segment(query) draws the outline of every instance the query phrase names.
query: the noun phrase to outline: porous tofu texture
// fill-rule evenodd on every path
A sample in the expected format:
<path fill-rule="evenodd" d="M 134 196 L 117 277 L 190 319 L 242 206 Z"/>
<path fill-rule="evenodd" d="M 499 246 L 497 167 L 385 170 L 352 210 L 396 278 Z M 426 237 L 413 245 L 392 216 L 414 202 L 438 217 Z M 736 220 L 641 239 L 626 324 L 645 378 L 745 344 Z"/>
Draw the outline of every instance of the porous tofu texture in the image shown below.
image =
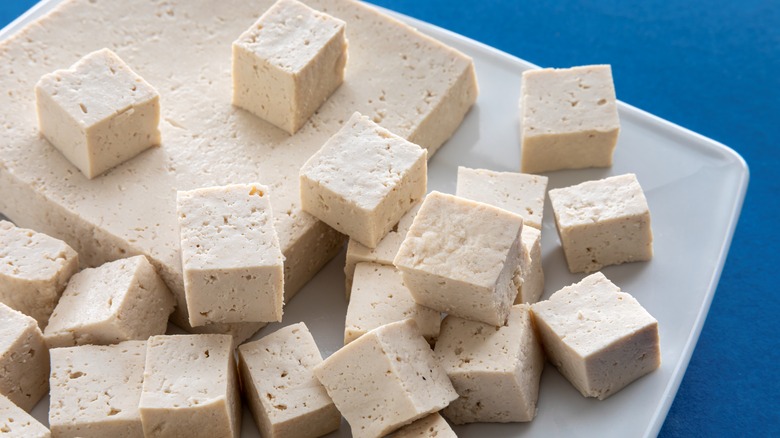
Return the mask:
<path fill-rule="evenodd" d="M 457 436 L 443 417 L 439 413 L 435 413 L 420 419 L 402 428 L 390 435 L 391 438 L 457 438 Z"/>
<path fill-rule="evenodd" d="M 523 248 L 523 259 L 521 263 L 521 270 L 523 280 L 515 300 L 515 304 L 526 303 L 535 303 L 540 299 L 544 291 L 544 275 L 542 263 L 541 240 L 541 232 L 535 228 L 529 227 L 524 227 L 521 236 Z"/>
<path fill-rule="evenodd" d="M 0 395 L 0 434 L 5 438 L 51 438 L 49 430 L 32 416 L 16 405 L 4 396 Z"/>
<path fill-rule="evenodd" d="M 26 411 L 30 411 L 46 393 L 48 389 L 49 363 L 49 352 L 37 323 L 34 319 L 10 308 L 0 302 L 0 371 L 0 395 L 4 396 Z"/>

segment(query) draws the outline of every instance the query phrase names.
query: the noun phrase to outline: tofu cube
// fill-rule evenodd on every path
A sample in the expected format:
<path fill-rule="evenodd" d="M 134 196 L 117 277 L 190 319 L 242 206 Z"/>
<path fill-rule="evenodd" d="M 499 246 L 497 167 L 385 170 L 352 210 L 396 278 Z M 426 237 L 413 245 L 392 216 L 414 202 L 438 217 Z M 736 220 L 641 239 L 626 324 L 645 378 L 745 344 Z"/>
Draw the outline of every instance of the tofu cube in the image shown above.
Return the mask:
<path fill-rule="evenodd" d="M 532 311 L 541 341 L 552 364 L 586 397 L 596 397 L 602 401 L 635 380 L 659 367 L 661 359 L 657 321 L 631 295 L 624 293 L 601 273 L 597 272 L 587 277 L 580 282 L 563 288 L 552 295 L 550 299 L 532 305 Z"/>
<path fill-rule="evenodd" d="M 296 0 L 280 0 L 269 9 L 247 30 L 234 42 L 232 48 L 233 104 L 250 112 L 291 134 L 299 130 L 313 114 L 343 82 L 347 56 L 347 44 L 344 21 L 313 9 Z"/>
<path fill-rule="evenodd" d="M 0 396 L 4 396 L 24 410 L 29 412 L 48 391 L 49 364 L 49 352 L 37 323 L 34 319 L 0 303 L 0 371 Z"/>
<path fill-rule="evenodd" d="M 36 419 L 4 396 L 0 395 L 0 434 L 5 438 L 51 438 L 50 431 Z"/>
<path fill-rule="evenodd" d="M 314 374 L 323 385 L 341 413 L 350 425 L 352 434 L 356 438 L 382 437 L 395 430 L 418 419 L 440 410 L 457 398 L 457 394 L 442 368 L 437 362 L 428 344 L 421 335 L 412 319 L 391 323 L 371 331 L 345 346 L 314 368 Z"/>
<path fill-rule="evenodd" d="M 195 327 L 213 323 L 261 322 L 281 321 L 284 301 L 284 260 L 274 222 L 268 187 L 257 184 L 237 184 L 228 186 L 204 188 L 178 193 L 177 197 L 181 242 L 181 254 L 184 273 L 184 286 L 190 324 Z"/>
<path fill-rule="evenodd" d="M 523 259 L 520 264 L 523 280 L 518 290 L 518 294 L 515 300 L 515 304 L 526 303 L 535 303 L 540 299 L 544 291 L 544 275 L 542 263 L 541 240 L 541 231 L 531 227 L 524 227 L 521 236 L 523 251 Z"/>
<path fill-rule="evenodd" d="M 613 152 L 617 143 L 620 127 L 615 92 L 610 65 L 593 65 L 563 69 L 551 69 L 529 70 L 522 73 L 520 110 L 521 142 L 521 171 L 525 173 L 538 173 L 566 169 L 575 169 L 593 167 L 608 167 L 612 165 Z"/>
<path fill-rule="evenodd" d="M 395 266 L 403 272 L 404 284 L 408 287 L 417 303 L 445 313 L 498 326 L 504 325 L 517 295 L 521 256 L 521 232 L 523 228 L 523 220 L 521 216 L 493 206 L 434 191 L 426 197 L 394 261 Z"/>
<path fill-rule="evenodd" d="M 165 437 L 186 436 L 192 438 L 238 438 L 240 432 L 241 410 L 238 380 L 231 336 L 212 334 L 153 336 L 148 341 L 139 409 L 145 437 Z"/>
<path fill-rule="evenodd" d="M 141 394 L 147 341 L 127 341 L 108 346 L 91 345 L 51 349 L 51 383 L 49 423 L 54 436 L 66 438 L 144 437 L 138 406 Z"/>
<path fill-rule="evenodd" d="M 51 317 L 50 321 L 44 332 L 46 343 L 51 348 L 91 344 L 107 345 L 129 340 L 145 340 L 153 335 L 165 333 L 169 316 L 175 307 L 173 295 L 145 256 L 136 256 L 107 263 L 97 268 L 84 269 L 72 277 Z"/>
<path fill-rule="evenodd" d="M 595 181 L 589 181 L 570 187 L 550 190 L 549 194 L 560 239 L 569 269 L 573 273 L 583 272 L 588 273 L 596 271 L 606 266 L 630 262 L 651 260 L 653 254 L 651 221 L 649 208 L 644 193 L 634 174 L 626 174 Z"/>
<path fill-rule="evenodd" d="M 159 127 L 160 114 L 159 93 L 110 49 L 102 49 L 85 56 L 68 69 L 59 70 L 41 77 L 35 88 L 39 128 L 42 135 L 88 178 L 91 179 L 132 158 L 150 147 L 160 144 L 161 138 Z"/>
<path fill-rule="evenodd" d="M 240 374 L 245 396 L 249 403 L 252 414 L 263 437 L 270 438 L 312 438 L 322 436 L 340 428 L 341 415 L 323 387 L 314 376 L 313 367 L 322 362 L 322 357 L 314 340 L 305 323 L 301 323 L 287 326 L 259 340 L 241 345 L 238 350 Z"/>
<path fill-rule="evenodd" d="M 0 301 L 10 307 L 34 318 L 41 329 L 45 327 L 70 277 L 78 271 L 79 263 L 78 254 L 63 241 L 28 229 L 18 228 L 9 222 L 0 220 Z"/>
<path fill-rule="evenodd" d="M 457 438 L 457 436 L 444 418 L 439 413 L 435 413 L 420 419 L 408 425 L 403 427 L 389 436 L 392 438 Z"/>

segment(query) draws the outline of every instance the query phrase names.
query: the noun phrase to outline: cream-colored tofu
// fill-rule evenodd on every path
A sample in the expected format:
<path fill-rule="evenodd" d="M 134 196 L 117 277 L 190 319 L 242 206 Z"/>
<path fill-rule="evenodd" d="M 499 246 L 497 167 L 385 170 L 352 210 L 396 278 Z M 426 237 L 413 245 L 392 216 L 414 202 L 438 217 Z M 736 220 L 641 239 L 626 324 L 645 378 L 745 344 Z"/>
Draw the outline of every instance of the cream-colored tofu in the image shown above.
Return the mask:
<path fill-rule="evenodd" d="M 302 208 L 340 232 L 371 248 L 376 248 L 382 239 L 416 203 L 424 197 L 427 190 L 427 152 L 418 146 L 388 131 L 361 114 L 356 112 L 337 133 L 332 136 L 301 168 L 300 177 Z"/>
<path fill-rule="evenodd" d="M 26 411 L 30 411 L 46 393 L 48 389 L 49 363 L 49 352 L 44 342 L 43 336 L 35 320 L 5 305 L 0 302 L 0 371 L 0 396 L 4 396 Z"/>
<path fill-rule="evenodd" d="M 314 374 L 323 385 L 341 413 L 351 426 L 352 436 L 358 438 L 381 437 L 403 426 L 444 408 L 458 396 L 442 368 L 437 362 L 428 344 L 421 335 L 413 319 L 391 323 L 371 331 L 340 349 L 314 368 Z"/>
<path fill-rule="evenodd" d="M 13 403 L 6 396 L 0 395 L 0 436 L 7 438 L 51 438 L 50 431 L 35 418 Z"/>
<path fill-rule="evenodd" d="M 139 409 L 145 437 L 218 438 L 236 438 L 240 435 L 241 410 L 238 379 L 231 337 L 227 335 L 210 334 L 154 336 L 148 340 Z"/>
<path fill-rule="evenodd" d="M 596 271 L 606 266 L 630 262 L 651 260 L 653 253 L 651 220 L 649 208 L 643 191 L 635 174 L 625 174 L 595 181 L 589 181 L 570 187 L 550 190 L 549 194 L 561 243 L 569 269 L 573 273 L 583 272 L 588 273 Z"/>
<path fill-rule="evenodd" d="M 264 438 L 312 438 L 325 435 L 340 428 L 341 415 L 323 387 L 314 376 L 312 368 L 323 361 L 314 339 L 305 324 L 301 322 L 281 329 L 256 341 L 241 345 L 238 350 L 239 366 L 244 393 L 256 423 Z"/>
<path fill-rule="evenodd" d="M 191 326 L 200 326 L 212 323 L 262 322 L 281 321 L 284 297 L 284 278 L 283 257 L 275 228 L 268 187 L 257 184 L 238 184 L 226 186 L 205 188 L 179 193 L 177 197 L 181 239 L 181 248 L 185 293 Z"/>
<path fill-rule="evenodd" d="M 160 116 L 159 94 L 152 86 L 130 68 L 122 59 L 109 49 L 101 49 L 85 56 L 69 68 L 44 75 L 35 86 L 35 90 L 39 128 L 42 135 L 89 179 L 93 178 L 130 159 L 161 141 L 159 126 Z"/>
<path fill-rule="evenodd" d="M 90 344 L 108 345 L 130 340 L 145 340 L 153 335 L 165 333 L 169 316 L 173 310 L 174 300 L 170 291 L 144 256 L 136 256 L 107 263 L 97 268 L 88 268 L 74 275 L 70 281 L 51 317 L 50 321 L 44 332 L 46 343 L 51 348 Z"/>
<path fill-rule="evenodd" d="M 71 276 L 77 272 L 79 264 L 78 255 L 72 248 L 62 241 L 32 230 L 16 227 L 8 221 L 0 220 L 0 301 L 10 307 L 36 319 L 40 328 L 44 328 Z"/>
<path fill-rule="evenodd" d="M 402 428 L 390 435 L 393 438 L 457 438 L 457 436 L 444 418 L 439 413 L 435 413 L 420 419 Z"/>
<path fill-rule="evenodd" d="M 344 343 L 348 344 L 369 331 L 387 324 L 409 318 L 414 319 L 420 332 L 431 345 L 439 335 L 441 316 L 440 312 L 417 304 L 408 289 L 404 284 L 402 274 L 393 266 L 362 262 L 357 264 L 354 276 L 353 289 L 347 311 L 345 322 Z"/>
<path fill-rule="evenodd" d="M 520 274 L 521 248 L 521 235 L 523 220 L 521 216 L 493 206 L 434 191 L 426 197 L 394 261 L 395 266 L 403 272 L 404 284 L 408 287 L 417 303 L 445 313 L 498 326 L 504 325 L 518 290 L 516 278 Z"/>
<path fill-rule="evenodd" d="M 521 236 L 523 251 L 523 259 L 520 264 L 523 280 L 518 290 L 518 294 L 515 300 L 515 304 L 537 302 L 541 297 L 544 291 L 544 274 L 542 264 L 541 239 L 541 231 L 532 227 L 524 227 Z"/>
<path fill-rule="evenodd" d="M 49 423 L 53 436 L 65 438 L 144 438 L 138 405 L 140 401 L 147 345 L 147 341 L 128 341 L 108 346 L 91 345 L 51 349 L 51 365 Z"/>
<path fill-rule="evenodd" d="M 657 321 L 631 295 L 624 293 L 601 273 L 597 272 L 587 277 L 580 282 L 563 288 L 552 295 L 550 299 L 532 305 L 532 312 L 540 338 L 549 359 L 568 380 L 586 397 L 596 397 L 602 401 L 634 381 L 659 367 L 661 359 Z"/>
<path fill-rule="evenodd" d="M 308 121 L 311 116 L 343 82 L 347 56 L 347 42 L 345 34 L 345 22 L 328 14 L 315 10 L 296 0 L 279 0 L 233 43 L 232 71 L 233 83 L 233 104 L 243 108 L 291 134 L 295 133 Z"/>
<path fill-rule="evenodd" d="M 520 110 L 521 160 L 521 172 L 536 173 L 567 169 L 611 166 L 620 128 L 615 92 L 610 65 L 593 65 L 561 69 L 526 70 L 522 75 Z"/>

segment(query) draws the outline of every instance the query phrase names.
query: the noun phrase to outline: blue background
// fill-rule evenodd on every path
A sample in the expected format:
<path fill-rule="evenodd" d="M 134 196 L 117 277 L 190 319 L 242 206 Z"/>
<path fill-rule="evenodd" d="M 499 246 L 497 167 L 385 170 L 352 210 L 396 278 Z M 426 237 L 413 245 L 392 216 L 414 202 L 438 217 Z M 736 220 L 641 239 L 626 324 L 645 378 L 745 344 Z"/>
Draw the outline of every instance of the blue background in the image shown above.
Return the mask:
<path fill-rule="evenodd" d="M 372 0 L 377 4 L 443 27 L 543 66 L 558 67 L 597 63 L 612 63 L 618 96 L 622 100 L 730 146 L 745 158 L 751 169 L 750 185 L 730 252 L 701 337 L 660 436 L 780 436 L 780 297 L 774 278 L 778 268 L 780 178 L 772 172 L 780 163 L 780 1 L 688 0 L 603 1 L 497 0 L 474 2 L 455 0 Z M 0 26 L 7 24 L 36 2 L 32 0 L 0 0 Z"/>

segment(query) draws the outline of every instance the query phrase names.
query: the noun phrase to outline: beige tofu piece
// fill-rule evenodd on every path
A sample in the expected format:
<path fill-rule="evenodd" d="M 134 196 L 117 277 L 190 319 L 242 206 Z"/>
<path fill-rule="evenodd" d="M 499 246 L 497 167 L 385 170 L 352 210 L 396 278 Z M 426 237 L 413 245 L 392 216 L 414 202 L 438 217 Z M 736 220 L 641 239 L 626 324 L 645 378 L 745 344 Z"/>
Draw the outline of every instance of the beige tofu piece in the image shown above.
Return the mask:
<path fill-rule="evenodd" d="M 606 266 L 630 262 L 651 260 L 653 253 L 653 239 L 650 212 L 643 190 L 634 174 L 625 174 L 595 181 L 589 181 L 570 187 L 550 190 L 549 194 L 561 243 L 569 269 L 573 273 L 583 272 L 588 273 L 596 271 Z"/>
<path fill-rule="evenodd" d="M 158 92 L 110 49 L 101 49 L 85 56 L 69 68 L 44 75 L 35 86 L 35 90 L 39 128 L 42 135 L 88 178 L 91 179 L 132 158 L 150 147 L 160 144 L 161 134 L 159 129 L 160 107 Z"/>
<path fill-rule="evenodd" d="M 0 436 L 7 438 L 51 438 L 49 430 L 32 416 L 10 401 L 7 397 L 0 395 Z"/>
<path fill-rule="evenodd" d="M 394 261 L 395 266 L 403 272 L 404 284 L 408 287 L 418 304 L 453 315 L 498 326 L 504 325 L 518 291 L 517 278 L 520 274 L 522 217 L 497 207 L 434 191 L 426 197 Z"/>
<path fill-rule="evenodd" d="M 532 312 L 539 335 L 550 362 L 586 397 L 594 397 L 603 400 L 617 392 L 633 381 L 660 367 L 661 357 L 657 322 L 632 295 L 624 293 L 601 273 L 597 272 L 574 284 L 555 292 L 549 299 L 532 305 Z"/>
<path fill-rule="evenodd" d="M 51 348 L 90 344 L 108 345 L 130 340 L 145 340 L 153 335 L 165 333 L 169 316 L 173 310 L 174 300 L 170 291 L 149 262 L 143 255 L 107 263 L 97 268 L 88 268 L 74 275 L 70 281 L 51 317 L 50 321 L 44 332 L 46 343 Z"/>
<path fill-rule="evenodd" d="M 525 173 L 538 173 L 566 169 L 575 169 L 593 167 L 608 167 L 612 165 L 613 154 L 618 138 L 620 127 L 615 92 L 610 65 L 592 65 L 562 69 L 545 69 L 524 71 L 522 75 L 520 111 L 521 171 Z"/>
<path fill-rule="evenodd" d="M 524 227 L 521 236 L 523 251 L 523 259 L 520 263 L 523 280 L 518 290 L 518 294 L 515 300 L 514 304 L 527 303 L 535 303 L 540 299 L 544 291 L 544 275 L 542 263 L 541 238 L 541 231 L 532 227 Z"/>
<path fill-rule="evenodd" d="M 342 128 L 323 145 L 301 168 L 300 177 L 302 208 L 340 232 L 371 248 L 376 248 L 381 240 L 417 202 L 423 198 L 427 190 L 427 151 L 379 126 L 367 117 L 355 112 Z"/>
<path fill-rule="evenodd" d="M 0 220 L 0 301 L 10 307 L 36 319 L 40 328 L 44 328 L 71 276 L 77 272 L 79 264 L 78 254 L 65 242 L 35 231 L 16 227 L 8 221 Z"/>
<path fill-rule="evenodd" d="M 241 410 L 238 379 L 231 337 L 227 335 L 209 334 L 194 335 L 171 335 L 153 336 L 148 340 L 142 390 L 139 407 L 145 437 L 218 438 L 227 437 L 236 438 L 240 435 Z"/>
<path fill-rule="evenodd" d="M 404 320 L 408 318 L 414 319 L 420 332 L 429 343 L 433 344 L 439 334 L 441 319 L 440 312 L 417 304 L 408 288 L 404 285 L 402 273 L 392 266 L 361 262 L 357 264 L 353 285 L 353 292 L 346 312 L 344 341 L 345 345 L 353 341 L 371 330 L 393 322 Z"/>
<path fill-rule="evenodd" d="M 388 324 L 371 331 L 345 346 L 314 368 L 314 374 L 323 385 L 341 413 L 351 426 L 352 436 L 357 438 L 378 437 L 384 436 L 400 427 L 440 410 L 457 398 L 457 394 L 442 368 L 437 362 L 428 344 L 421 335 L 413 319 Z"/>
<path fill-rule="evenodd" d="M 390 435 L 393 438 L 457 438 L 457 436 L 444 418 L 439 413 L 435 413 L 420 419 L 402 428 Z"/>
<path fill-rule="evenodd" d="M 340 428 L 341 415 L 323 387 L 313 374 L 313 367 L 322 362 L 322 357 L 314 340 L 305 323 L 302 322 L 281 328 L 259 340 L 241 345 L 238 349 L 239 366 L 245 397 L 249 402 L 252 414 L 263 437 L 270 438 L 312 438 L 325 435 Z"/>
<path fill-rule="evenodd" d="M 191 326 L 200 326 L 212 323 L 260 322 L 281 321 L 284 297 L 284 278 L 283 257 L 274 224 L 273 215 L 268 187 L 258 184 L 238 184 L 226 186 L 204 188 L 179 193 L 177 197 L 181 239 L 181 248 L 185 293 Z"/>
<path fill-rule="evenodd" d="M 347 41 L 345 33 L 345 22 L 328 14 L 315 10 L 296 0 L 279 0 L 232 44 L 233 104 L 243 108 L 291 134 L 295 133 L 308 121 L 311 116 L 343 82 L 347 56 Z"/>
<path fill-rule="evenodd" d="M 53 436 L 65 438 L 144 438 L 138 405 L 140 401 L 147 345 L 147 341 L 127 341 L 108 346 L 91 345 L 51 349 L 51 365 L 49 422 Z"/>
<path fill-rule="evenodd" d="M 0 395 L 6 397 L 24 410 L 29 412 L 47 392 L 48 388 L 49 364 L 49 352 L 46 346 L 41 332 L 35 320 L 5 305 L 0 302 L 0 367 L 3 371 L 0 375 Z"/>

